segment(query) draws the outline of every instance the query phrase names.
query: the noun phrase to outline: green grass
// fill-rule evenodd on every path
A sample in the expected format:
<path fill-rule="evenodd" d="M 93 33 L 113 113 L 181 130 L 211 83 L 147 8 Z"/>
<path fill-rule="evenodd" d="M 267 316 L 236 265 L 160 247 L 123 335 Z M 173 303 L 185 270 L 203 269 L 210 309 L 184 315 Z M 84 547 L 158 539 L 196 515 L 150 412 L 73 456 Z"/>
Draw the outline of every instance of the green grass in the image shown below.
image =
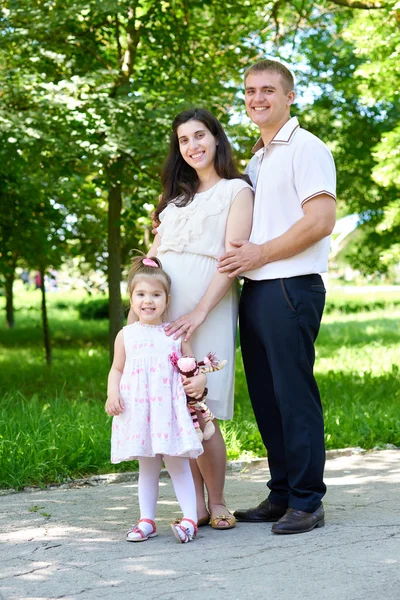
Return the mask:
<path fill-rule="evenodd" d="M 1 326 L 0 374 L 0 487 L 20 488 L 25 485 L 40 485 L 95 473 L 136 469 L 136 462 L 111 465 L 109 461 L 110 433 L 110 418 L 103 412 L 108 369 L 107 321 L 79 321 L 76 306 L 83 299 L 81 294 L 49 294 L 49 316 L 53 345 L 53 366 L 45 366 L 40 317 L 40 293 L 19 291 L 17 296 L 16 327 L 10 331 Z M 338 310 L 325 316 L 318 341 L 316 373 L 320 387 L 324 406 L 327 448 L 358 446 L 369 448 L 390 443 L 400 446 L 400 334 L 398 324 L 400 312 L 391 295 L 385 309 L 348 315 Z M 235 419 L 222 425 L 230 459 L 264 455 L 265 451 L 255 422 L 247 392 L 240 355 L 238 350 Z"/>
<path fill-rule="evenodd" d="M 400 310 L 398 309 L 385 310 L 355 315 L 328 315 L 324 319 L 317 346 L 316 374 L 323 398 L 327 448 L 335 448 L 353 446 L 360 446 L 367 449 L 388 443 L 400 446 L 400 333 L 398 325 L 400 317 Z"/>

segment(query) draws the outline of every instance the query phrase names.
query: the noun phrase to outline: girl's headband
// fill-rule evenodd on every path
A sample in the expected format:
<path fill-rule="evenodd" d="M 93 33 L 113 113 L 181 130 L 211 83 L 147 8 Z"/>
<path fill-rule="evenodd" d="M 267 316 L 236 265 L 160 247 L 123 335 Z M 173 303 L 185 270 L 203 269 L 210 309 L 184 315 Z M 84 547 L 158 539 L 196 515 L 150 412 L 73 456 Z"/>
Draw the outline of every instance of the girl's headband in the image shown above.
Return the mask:
<path fill-rule="evenodd" d="M 153 260 L 148 258 L 144 258 L 142 261 L 142 264 L 149 267 L 158 268 L 159 265 Z"/>

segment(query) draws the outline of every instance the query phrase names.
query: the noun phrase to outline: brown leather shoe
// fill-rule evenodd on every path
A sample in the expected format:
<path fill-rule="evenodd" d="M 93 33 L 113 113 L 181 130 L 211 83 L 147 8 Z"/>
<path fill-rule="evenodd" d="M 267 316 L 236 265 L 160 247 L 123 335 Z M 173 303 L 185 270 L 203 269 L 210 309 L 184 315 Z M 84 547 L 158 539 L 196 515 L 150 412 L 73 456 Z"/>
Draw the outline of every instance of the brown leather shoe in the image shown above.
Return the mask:
<path fill-rule="evenodd" d="M 248 509 L 238 509 L 233 513 L 238 521 L 247 522 L 274 522 L 279 520 L 286 512 L 286 508 L 270 503 L 267 498 L 256 507 Z"/>
<path fill-rule="evenodd" d="M 314 512 L 310 513 L 291 508 L 287 510 L 285 515 L 277 522 L 272 527 L 272 532 L 276 534 L 291 534 L 308 532 L 315 528 L 324 526 L 325 525 L 323 504 Z"/>

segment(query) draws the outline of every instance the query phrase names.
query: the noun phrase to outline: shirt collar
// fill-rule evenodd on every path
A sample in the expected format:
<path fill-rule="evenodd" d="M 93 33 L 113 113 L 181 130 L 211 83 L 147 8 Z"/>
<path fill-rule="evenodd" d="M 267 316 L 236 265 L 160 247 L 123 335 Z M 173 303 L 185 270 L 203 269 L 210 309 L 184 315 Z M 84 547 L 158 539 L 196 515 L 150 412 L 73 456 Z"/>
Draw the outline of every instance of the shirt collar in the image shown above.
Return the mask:
<path fill-rule="evenodd" d="M 297 117 L 292 117 L 282 126 L 271 141 L 269 145 L 278 144 L 283 144 L 288 145 L 291 141 L 292 138 L 295 133 L 300 127 Z M 253 147 L 251 151 L 253 154 L 260 155 L 264 152 L 265 148 L 264 143 L 261 136 Z"/>

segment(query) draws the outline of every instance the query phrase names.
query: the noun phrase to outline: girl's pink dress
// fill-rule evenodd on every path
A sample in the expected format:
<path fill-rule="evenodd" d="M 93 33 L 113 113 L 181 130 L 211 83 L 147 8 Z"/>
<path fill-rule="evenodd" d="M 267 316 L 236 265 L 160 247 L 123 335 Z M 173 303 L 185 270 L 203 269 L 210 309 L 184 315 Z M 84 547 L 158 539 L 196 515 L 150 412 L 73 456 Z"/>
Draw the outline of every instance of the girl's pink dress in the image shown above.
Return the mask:
<path fill-rule="evenodd" d="M 111 448 L 111 463 L 117 463 L 145 456 L 165 455 L 195 458 L 204 451 L 197 435 L 187 408 L 186 398 L 179 372 L 172 366 L 169 356 L 173 351 L 181 355 L 181 341 L 165 336 L 164 329 L 166 324 L 156 325 L 147 325 L 136 322 L 123 328 L 124 343 L 126 356 L 125 366 L 120 384 L 120 393 L 125 405 L 123 413 L 113 418 Z"/>

